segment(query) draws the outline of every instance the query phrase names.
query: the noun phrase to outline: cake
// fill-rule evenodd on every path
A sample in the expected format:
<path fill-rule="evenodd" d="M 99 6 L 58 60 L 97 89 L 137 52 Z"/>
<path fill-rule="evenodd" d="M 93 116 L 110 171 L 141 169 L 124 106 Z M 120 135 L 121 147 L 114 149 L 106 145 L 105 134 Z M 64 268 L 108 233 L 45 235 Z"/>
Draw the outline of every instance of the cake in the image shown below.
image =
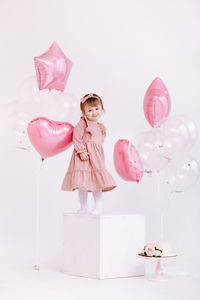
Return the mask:
<path fill-rule="evenodd" d="M 147 243 L 144 247 L 142 252 L 139 254 L 140 256 L 153 257 L 162 257 L 171 256 L 173 255 L 171 246 L 167 243 Z"/>

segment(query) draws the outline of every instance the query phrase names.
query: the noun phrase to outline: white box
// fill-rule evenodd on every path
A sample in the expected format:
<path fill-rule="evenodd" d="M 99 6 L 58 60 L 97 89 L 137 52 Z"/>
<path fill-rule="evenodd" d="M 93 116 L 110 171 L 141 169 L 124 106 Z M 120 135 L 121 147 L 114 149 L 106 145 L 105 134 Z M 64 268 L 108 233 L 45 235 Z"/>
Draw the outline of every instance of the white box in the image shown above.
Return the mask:
<path fill-rule="evenodd" d="M 93 215 L 91 214 L 64 214 L 64 262 L 63 271 L 68 274 L 73 275 L 99 279 L 136 276 L 144 275 L 144 261 L 140 259 L 136 256 L 143 249 L 145 242 L 145 217 L 142 215 L 126 214 L 128 215 L 114 214 Z"/>

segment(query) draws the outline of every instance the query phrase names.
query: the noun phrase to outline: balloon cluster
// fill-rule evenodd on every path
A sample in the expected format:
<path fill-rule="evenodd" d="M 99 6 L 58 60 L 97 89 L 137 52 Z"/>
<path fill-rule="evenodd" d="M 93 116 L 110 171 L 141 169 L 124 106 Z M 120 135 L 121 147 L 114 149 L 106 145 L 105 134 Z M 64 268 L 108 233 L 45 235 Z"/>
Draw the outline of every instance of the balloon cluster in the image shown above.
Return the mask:
<path fill-rule="evenodd" d="M 31 143 L 44 159 L 58 153 L 69 147 L 72 143 L 73 125 L 79 116 L 79 100 L 71 94 L 64 91 L 72 66 L 72 62 L 67 58 L 55 41 L 48 50 L 41 55 L 34 58 L 34 62 L 37 75 L 26 78 L 19 89 L 18 99 L 12 102 L 7 105 L 7 113 L 11 131 L 14 136 L 15 144 L 17 148 L 25 150 L 31 150 Z"/>
<path fill-rule="evenodd" d="M 196 160 L 188 156 L 190 151 L 196 143 L 198 136 L 197 128 L 193 120 L 189 117 L 185 115 L 181 115 L 169 116 L 170 112 L 171 104 L 170 96 L 166 87 L 160 78 L 155 78 L 145 93 L 143 104 L 144 115 L 149 123 L 153 128 L 151 131 L 143 132 L 139 134 L 134 142 L 135 146 L 133 146 L 133 142 L 126 140 L 120 140 L 115 144 L 114 151 L 114 162 L 116 170 L 121 177 L 126 180 L 140 182 L 144 173 L 153 174 L 153 173 L 162 174 L 162 179 L 170 188 L 171 192 L 182 192 L 197 182 L 200 176 L 200 165 Z"/>

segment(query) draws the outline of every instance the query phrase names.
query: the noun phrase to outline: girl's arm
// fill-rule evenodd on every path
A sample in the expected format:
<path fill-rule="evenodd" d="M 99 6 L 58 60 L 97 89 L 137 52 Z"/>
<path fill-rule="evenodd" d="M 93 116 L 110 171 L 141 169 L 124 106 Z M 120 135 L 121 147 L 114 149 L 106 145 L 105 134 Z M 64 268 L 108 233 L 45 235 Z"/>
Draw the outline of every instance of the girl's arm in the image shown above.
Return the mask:
<path fill-rule="evenodd" d="M 82 153 L 83 152 L 87 152 L 86 146 L 83 141 L 83 137 L 85 130 L 84 122 L 81 119 L 78 124 L 74 127 L 73 134 L 73 140 L 74 148 L 76 152 L 76 154 Z"/>

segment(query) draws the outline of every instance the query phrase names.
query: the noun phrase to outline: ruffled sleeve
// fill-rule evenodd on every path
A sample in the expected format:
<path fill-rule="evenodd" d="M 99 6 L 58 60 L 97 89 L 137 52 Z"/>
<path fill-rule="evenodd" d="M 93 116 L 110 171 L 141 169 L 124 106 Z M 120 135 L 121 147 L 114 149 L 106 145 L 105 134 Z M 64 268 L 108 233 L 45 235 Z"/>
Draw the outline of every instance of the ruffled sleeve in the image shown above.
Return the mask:
<path fill-rule="evenodd" d="M 102 134 L 102 142 L 104 142 L 106 137 L 106 128 L 102 123 L 98 124 L 100 125 Z"/>
<path fill-rule="evenodd" d="M 86 128 L 85 122 L 81 119 L 78 123 L 74 128 L 73 133 L 73 140 L 74 148 L 76 152 L 76 154 L 87 151 L 85 143 L 83 141 L 83 137 L 85 130 L 85 126 Z"/>

